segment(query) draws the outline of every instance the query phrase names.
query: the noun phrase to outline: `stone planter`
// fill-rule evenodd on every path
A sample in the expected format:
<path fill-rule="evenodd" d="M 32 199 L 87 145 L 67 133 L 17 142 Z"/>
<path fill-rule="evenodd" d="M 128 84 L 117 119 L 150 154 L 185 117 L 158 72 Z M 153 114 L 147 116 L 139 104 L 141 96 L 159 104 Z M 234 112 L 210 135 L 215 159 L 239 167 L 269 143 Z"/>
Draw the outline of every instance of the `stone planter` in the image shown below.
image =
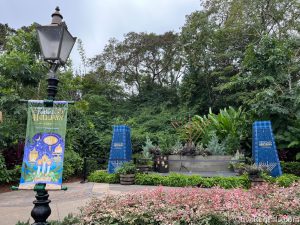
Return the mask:
<path fill-rule="evenodd" d="M 123 185 L 133 185 L 135 180 L 135 174 L 120 174 L 120 184 Z"/>
<path fill-rule="evenodd" d="M 230 168 L 230 164 L 232 156 L 223 156 L 219 155 L 205 156 L 186 156 L 174 155 L 170 155 L 169 158 L 169 163 L 170 171 L 175 172 L 183 171 L 186 172 L 193 172 L 197 173 L 206 172 L 221 172 L 232 173 L 232 170 Z"/>
<path fill-rule="evenodd" d="M 169 171 L 169 167 L 168 156 L 161 156 L 159 155 L 155 157 L 155 167 L 154 167 L 156 172 L 163 173 L 168 173 Z"/>

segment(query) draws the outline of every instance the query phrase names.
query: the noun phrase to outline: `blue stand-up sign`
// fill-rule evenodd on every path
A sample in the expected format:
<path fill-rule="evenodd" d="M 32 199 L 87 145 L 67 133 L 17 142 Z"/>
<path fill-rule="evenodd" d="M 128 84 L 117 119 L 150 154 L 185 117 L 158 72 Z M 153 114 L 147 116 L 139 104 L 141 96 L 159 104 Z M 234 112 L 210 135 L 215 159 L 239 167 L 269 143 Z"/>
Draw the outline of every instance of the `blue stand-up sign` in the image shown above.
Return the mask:
<path fill-rule="evenodd" d="M 271 176 L 275 177 L 278 176 L 282 175 L 282 172 L 279 159 L 277 150 L 272 129 L 271 121 L 256 121 L 253 123 L 253 127 L 252 131 L 253 133 L 252 146 L 252 156 L 256 165 L 266 168 L 270 171 Z"/>
<path fill-rule="evenodd" d="M 108 173 L 115 173 L 115 170 L 125 162 L 131 161 L 132 159 L 132 153 L 131 140 L 130 129 L 128 126 L 124 125 L 115 125 L 117 126 L 113 126 L 113 134 L 111 146 L 110 150 L 110 154 L 108 166 Z"/>

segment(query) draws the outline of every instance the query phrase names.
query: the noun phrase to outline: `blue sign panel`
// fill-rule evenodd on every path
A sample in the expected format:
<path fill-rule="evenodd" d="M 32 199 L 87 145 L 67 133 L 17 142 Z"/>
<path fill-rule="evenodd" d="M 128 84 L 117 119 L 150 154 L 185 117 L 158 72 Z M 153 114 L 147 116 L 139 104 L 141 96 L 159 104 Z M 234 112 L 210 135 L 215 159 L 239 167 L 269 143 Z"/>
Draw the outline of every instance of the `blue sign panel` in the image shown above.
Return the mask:
<path fill-rule="evenodd" d="M 117 126 L 113 126 L 113 136 L 110 151 L 110 156 L 108 166 L 108 172 L 110 173 L 114 173 L 116 168 L 120 166 L 125 162 L 131 161 L 132 159 L 132 153 L 131 142 L 130 129 L 128 126 L 124 125 L 115 125 Z"/>
<path fill-rule="evenodd" d="M 252 133 L 253 131 L 252 148 L 252 156 L 256 165 L 266 168 L 268 168 L 270 172 L 273 177 L 282 175 L 282 172 L 278 156 L 278 154 L 276 146 L 274 139 L 274 134 L 273 136 L 271 121 L 255 121 L 253 124 L 253 128 Z"/>

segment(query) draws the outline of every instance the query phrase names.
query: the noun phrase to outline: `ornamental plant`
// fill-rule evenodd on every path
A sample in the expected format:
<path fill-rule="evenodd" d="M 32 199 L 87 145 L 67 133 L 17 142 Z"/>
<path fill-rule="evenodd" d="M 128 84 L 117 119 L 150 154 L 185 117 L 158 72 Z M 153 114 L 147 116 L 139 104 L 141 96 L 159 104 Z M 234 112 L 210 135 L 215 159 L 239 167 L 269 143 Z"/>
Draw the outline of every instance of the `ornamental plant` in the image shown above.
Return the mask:
<path fill-rule="evenodd" d="M 135 174 L 137 171 L 135 164 L 132 162 L 127 162 L 123 163 L 117 170 L 116 173 L 121 175 L 122 173 L 122 175 L 129 174 Z"/>
<path fill-rule="evenodd" d="M 167 188 L 159 187 L 155 189 L 115 196 L 107 196 L 101 199 L 94 199 L 82 209 L 82 213 L 80 217 L 83 225 L 102 224 L 117 224 L 121 225 L 130 224 L 175 224 L 216 224 L 220 225 L 225 224 L 264 224 L 274 222 L 277 224 L 286 224 L 285 221 L 300 219 L 300 183 L 294 183 L 291 187 L 287 188 L 280 187 L 275 184 L 267 184 L 247 190 L 239 188 L 227 190 L 217 187 L 210 189 L 188 188 Z"/>

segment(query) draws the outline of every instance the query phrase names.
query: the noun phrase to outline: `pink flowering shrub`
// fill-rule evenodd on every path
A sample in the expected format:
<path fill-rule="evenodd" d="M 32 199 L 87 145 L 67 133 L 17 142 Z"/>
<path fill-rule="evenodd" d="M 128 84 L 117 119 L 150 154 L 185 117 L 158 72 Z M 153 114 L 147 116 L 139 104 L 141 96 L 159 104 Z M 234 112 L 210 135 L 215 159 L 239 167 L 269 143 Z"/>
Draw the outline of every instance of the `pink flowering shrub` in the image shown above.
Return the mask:
<path fill-rule="evenodd" d="M 293 221 L 291 224 L 296 224 L 300 223 L 300 183 L 294 183 L 291 187 L 285 188 L 269 184 L 247 190 L 238 188 L 229 190 L 218 188 L 205 189 L 193 188 L 172 188 L 174 189 L 159 187 L 156 189 L 116 196 L 108 196 L 103 199 L 93 199 L 87 206 L 82 209 L 81 219 L 85 225 L 102 224 L 196 224 L 252 224 L 276 222 L 276 224 Z"/>

